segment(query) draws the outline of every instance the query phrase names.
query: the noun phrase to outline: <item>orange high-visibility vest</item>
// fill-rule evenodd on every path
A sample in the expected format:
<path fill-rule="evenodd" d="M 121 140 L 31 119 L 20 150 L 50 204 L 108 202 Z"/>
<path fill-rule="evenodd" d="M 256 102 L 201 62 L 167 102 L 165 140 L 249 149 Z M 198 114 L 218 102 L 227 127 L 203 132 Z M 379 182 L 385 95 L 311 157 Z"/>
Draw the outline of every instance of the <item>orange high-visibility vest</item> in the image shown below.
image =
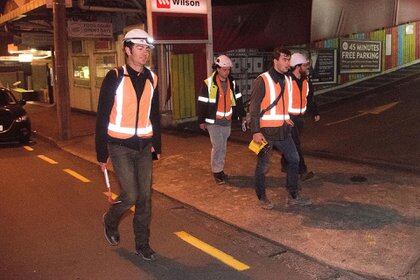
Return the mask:
<path fill-rule="evenodd" d="M 302 90 L 300 90 L 299 86 L 295 80 L 292 80 L 292 101 L 288 110 L 289 114 L 296 115 L 303 114 L 306 110 L 307 102 L 307 98 L 309 91 L 309 87 L 308 82 L 305 78 L 302 83 Z"/>
<path fill-rule="evenodd" d="M 283 125 L 285 120 L 291 119 L 288 113 L 289 103 L 291 100 L 290 96 L 291 90 L 291 84 L 290 77 L 285 76 L 285 88 L 283 92 L 283 96 L 279 100 L 276 106 L 275 106 L 268 111 L 264 113 L 260 120 L 260 127 L 279 127 Z M 265 95 L 261 103 L 261 111 L 262 111 L 269 107 L 277 98 L 281 91 L 281 87 L 279 83 L 275 83 L 268 72 L 266 72 L 260 75 L 264 81 L 265 87 Z"/>
<path fill-rule="evenodd" d="M 225 118 L 229 120 L 231 119 L 233 111 L 232 108 L 232 102 L 231 100 L 233 92 L 230 88 L 230 83 L 228 78 L 227 81 L 227 86 L 226 91 L 223 91 L 223 88 L 219 76 L 216 76 L 216 81 L 218 88 L 219 95 L 217 107 L 216 117 L 217 119 L 221 119 Z"/>
<path fill-rule="evenodd" d="M 157 85 L 157 76 L 150 70 L 153 80 L 153 85 L 150 79 L 146 79 L 145 85 L 139 102 L 137 100 L 137 96 L 134 87 L 128 74 L 126 66 L 123 66 L 124 74 L 116 90 L 113 108 L 112 108 L 109 120 L 108 131 L 108 135 L 115 138 L 126 139 L 136 135 L 141 138 L 149 138 L 153 136 L 153 129 L 150 120 L 151 105 L 154 91 Z M 137 114 L 137 105 L 139 109 Z M 137 123 L 136 124 L 137 115 L 138 117 Z M 116 69 L 117 74 L 118 76 L 118 70 Z"/>

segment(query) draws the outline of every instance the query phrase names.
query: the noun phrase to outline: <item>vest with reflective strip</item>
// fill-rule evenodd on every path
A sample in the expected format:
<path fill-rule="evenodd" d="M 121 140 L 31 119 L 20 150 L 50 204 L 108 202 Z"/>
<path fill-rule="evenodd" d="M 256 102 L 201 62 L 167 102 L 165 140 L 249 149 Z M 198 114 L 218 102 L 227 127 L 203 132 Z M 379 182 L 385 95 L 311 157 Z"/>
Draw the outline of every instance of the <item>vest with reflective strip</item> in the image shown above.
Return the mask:
<path fill-rule="evenodd" d="M 209 103 L 216 103 L 216 98 L 218 91 L 218 87 L 214 82 L 214 77 L 216 73 L 217 72 L 213 72 L 211 76 L 204 80 L 205 84 L 207 85 L 208 91 L 208 98 L 206 97 L 199 96 L 198 100 L 202 102 Z M 230 98 L 231 107 L 236 106 L 236 99 L 242 97 L 242 93 L 238 93 L 234 96 L 233 90 L 235 90 L 235 81 L 233 81 L 233 89 L 230 88 L 230 84 L 228 84 L 229 88 Z M 219 105 L 216 113 L 216 117 L 217 117 L 219 112 L 219 116 L 220 118 L 220 115 L 223 119 L 223 110 L 219 111 Z M 207 118 L 204 120 L 208 123 L 214 124 L 216 120 L 208 118 Z M 232 110 L 228 110 L 230 111 L 230 117 L 232 114 Z M 220 103 L 220 97 L 219 99 L 219 103 Z"/>
<path fill-rule="evenodd" d="M 285 120 L 291 119 L 288 112 L 291 100 L 290 96 L 291 90 L 291 82 L 289 77 L 285 76 L 285 88 L 282 96 L 275 107 L 264 113 L 260 120 L 260 127 L 278 127 L 283 125 Z M 281 87 L 279 83 L 275 83 L 269 74 L 269 72 L 266 72 L 260 75 L 264 81 L 265 89 L 265 95 L 261 103 L 261 112 L 268 107 L 276 100 L 281 91 Z"/>
<path fill-rule="evenodd" d="M 218 88 L 219 95 L 216 114 L 216 119 L 221 119 L 225 118 L 228 120 L 230 120 L 232 116 L 233 111 L 232 110 L 232 99 L 234 100 L 233 98 L 229 98 L 234 95 L 233 94 L 231 89 L 230 88 L 230 83 L 228 78 L 226 81 L 226 90 L 224 93 L 222 85 L 222 81 L 216 76 L 216 81 Z"/>
<path fill-rule="evenodd" d="M 157 85 L 157 76 L 150 70 L 153 80 L 153 85 L 150 79 L 146 79 L 144 88 L 139 103 L 137 100 L 137 96 L 133 85 L 127 71 L 126 66 L 123 66 L 124 74 L 116 90 L 113 107 L 111 111 L 108 128 L 108 135 L 115 138 L 126 139 L 136 135 L 141 138 L 149 138 L 153 136 L 153 129 L 150 120 L 150 113 L 154 90 Z M 137 124 L 136 122 L 137 104 L 139 109 Z M 118 76 L 118 70 L 116 69 L 117 74 Z"/>
<path fill-rule="evenodd" d="M 307 102 L 307 98 L 309 91 L 309 87 L 308 82 L 305 78 L 302 83 L 302 90 L 300 90 L 299 86 L 295 80 L 292 80 L 292 101 L 288 110 L 289 114 L 296 115 L 303 114 L 306 110 Z"/>

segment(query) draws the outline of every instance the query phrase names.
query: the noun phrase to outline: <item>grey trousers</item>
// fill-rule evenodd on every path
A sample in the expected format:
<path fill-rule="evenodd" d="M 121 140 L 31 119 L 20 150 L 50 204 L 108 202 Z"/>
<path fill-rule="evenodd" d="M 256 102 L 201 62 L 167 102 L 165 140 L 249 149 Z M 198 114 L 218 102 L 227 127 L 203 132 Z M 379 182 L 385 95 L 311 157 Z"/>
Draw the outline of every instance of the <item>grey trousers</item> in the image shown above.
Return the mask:
<path fill-rule="evenodd" d="M 231 131 L 231 126 L 224 126 L 211 124 L 207 124 L 207 129 L 209 133 L 212 146 L 211 157 L 211 168 L 213 173 L 217 173 L 223 171 L 225 163 L 226 152 L 227 146 L 227 140 L 230 135 Z"/>

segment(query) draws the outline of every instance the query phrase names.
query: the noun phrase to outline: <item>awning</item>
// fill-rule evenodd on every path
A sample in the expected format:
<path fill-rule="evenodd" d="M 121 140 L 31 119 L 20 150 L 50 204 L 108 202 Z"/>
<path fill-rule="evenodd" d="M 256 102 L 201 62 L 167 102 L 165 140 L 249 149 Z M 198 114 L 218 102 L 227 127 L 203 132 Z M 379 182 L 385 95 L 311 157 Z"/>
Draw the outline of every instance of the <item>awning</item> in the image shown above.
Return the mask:
<path fill-rule="evenodd" d="M 20 18 L 23 15 L 42 6 L 46 5 L 47 0 L 33 0 L 13 10 L 8 12 L 0 17 L 0 25 L 1 25 L 9 21 Z"/>

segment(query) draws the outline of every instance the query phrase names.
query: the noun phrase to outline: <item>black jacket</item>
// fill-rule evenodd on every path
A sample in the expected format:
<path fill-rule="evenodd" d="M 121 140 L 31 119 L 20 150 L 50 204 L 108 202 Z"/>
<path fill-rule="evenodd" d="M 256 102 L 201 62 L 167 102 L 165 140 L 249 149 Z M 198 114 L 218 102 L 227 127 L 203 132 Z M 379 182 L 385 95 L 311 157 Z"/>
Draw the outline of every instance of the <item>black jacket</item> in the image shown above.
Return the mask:
<path fill-rule="evenodd" d="M 198 99 L 197 106 L 198 124 L 206 123 L 205 119 L 209 119 L 216 120 L 217 105 L 219 101 L 219 93 L 217 90 L 216 98 L 216 102 L 214 103 L 209 102 L 209 96 L 207 84 L 204 81 Z M 230 88 L 232 89 L 236 105 L 237 106 L 232 106 L 233 113 L 232 116 L 232 121 L 234 121 L 245 117 L 246 113 L 243 105 L 243 101 L 242 94 L 240 93 L 238 85 L 234 81 L 233 76 L 228 77 L 230 84 Z M 217 72 L 215 72 L 213 78 L 213 84 L 217 86 L 216 78 Z"/>
<path fill-rule="evenodd" d="M 137 150 L 143 149 L 148 144 L 152 142 L 156 153 L 161 154 L 161 149 L 160 115 L 159 106 L 159 96 L 158 89 L 156 88 L 153 95 L 150 114 L 150 119 L 153 129 L 153 137 L 149 139 L 140 138 L 135 135 L 127 139 L 120 139 L 114 138 L 108 135 L 108 127 L 110 114 L 113 107 L 117 87 L 121 81 L 123 72 L 119 68 L 119 75 L 113 70 L 108 72 L 104 79 L 101 87 L 98 105 L 95 140 L 97 156 L 97 161 L 105 163 L 109 156 L 107 145 L 108 142 L 116 143 L 129 148 Z M 143 72 L 139 73 L 127 65 L 127 70 L 136 92 L 137 100 L 140 100 L 145 84 L 147 78 L 153 83 L 153 79 L 150 70 L 145 67 Z"/>

